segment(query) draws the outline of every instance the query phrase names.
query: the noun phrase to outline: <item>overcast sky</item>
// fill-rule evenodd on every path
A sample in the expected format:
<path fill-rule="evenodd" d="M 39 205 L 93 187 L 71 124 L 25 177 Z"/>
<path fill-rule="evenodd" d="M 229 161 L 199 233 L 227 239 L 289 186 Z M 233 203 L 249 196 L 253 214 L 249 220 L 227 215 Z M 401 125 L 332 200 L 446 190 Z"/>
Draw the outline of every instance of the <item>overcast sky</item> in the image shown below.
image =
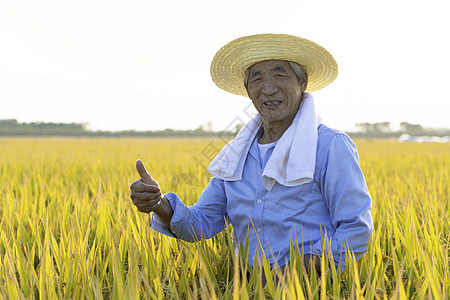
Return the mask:
<path fill-rule="evenodd" d="M 435 127 L 450 127 L 450 37 L 450 6 L 447 0 L 406 1 L 400 0 L 327 0 L 294 1 L 290 0 L 193 0 L 159 1 L 42 0 L 38 1 L 0 0 L 0 119 L 17 119 L 21 122 L 43 121 L 48 122 L 86 122 L 92 130 L 152 130 L 168 128 L 189 129 L 211 122 L 214 130 L 221 130 L 237 120 L 246 122 L 253 111 L 247 98 L 230 94 L 217 88 L 210 78 L 209 67 L 214 54 L 226 43 L 241 36 L 260 33 L 287 33 L 309 39 L 325 47 L 335 58 L 340 72 L 334 83 L 320 91 L 313 93 L 317 107 L 325 123 L 342 130 L 352 130 L 355 123 L 391 121 L 394 125 L 404 121 Z"/>

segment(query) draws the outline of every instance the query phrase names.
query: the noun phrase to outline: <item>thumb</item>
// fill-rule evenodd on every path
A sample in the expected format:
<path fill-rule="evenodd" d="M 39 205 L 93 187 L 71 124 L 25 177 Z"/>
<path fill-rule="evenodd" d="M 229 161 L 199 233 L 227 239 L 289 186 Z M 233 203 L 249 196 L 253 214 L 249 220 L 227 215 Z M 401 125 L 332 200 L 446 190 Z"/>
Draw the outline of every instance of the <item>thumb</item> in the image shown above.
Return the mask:
<path fill-rule="evenodd" d="M 156 184 L 152 177 L 147 171 L 142 161 L 141 160 L 137 160 L 136 163 L 136 169 L 144 183 L 150 185 L 154 185 Z"/>

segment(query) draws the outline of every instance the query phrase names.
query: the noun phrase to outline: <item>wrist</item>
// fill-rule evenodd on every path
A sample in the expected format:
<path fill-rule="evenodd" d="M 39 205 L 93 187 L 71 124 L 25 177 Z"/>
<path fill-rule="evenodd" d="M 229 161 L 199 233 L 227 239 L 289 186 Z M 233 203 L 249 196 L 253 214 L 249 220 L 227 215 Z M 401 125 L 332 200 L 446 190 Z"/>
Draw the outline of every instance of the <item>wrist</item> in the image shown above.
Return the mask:
<path fill-rule="evenodd" d="M 153 211 L 159 215 L 161 213 L 163 213 L 164 209 L 167 204 L 168 200 L 162 195 L 159 200 L 157 205 L 156 206 Z"/>
<path fill-rule="evenodd" d="M 166 226 L 170 228 L 170 222 L 173 214 L 173 210 L 171 205 L 168 199 L 163 196 L 161 196 L 161 198 L 157 208 L 154 211 L 164 222 Z"/>

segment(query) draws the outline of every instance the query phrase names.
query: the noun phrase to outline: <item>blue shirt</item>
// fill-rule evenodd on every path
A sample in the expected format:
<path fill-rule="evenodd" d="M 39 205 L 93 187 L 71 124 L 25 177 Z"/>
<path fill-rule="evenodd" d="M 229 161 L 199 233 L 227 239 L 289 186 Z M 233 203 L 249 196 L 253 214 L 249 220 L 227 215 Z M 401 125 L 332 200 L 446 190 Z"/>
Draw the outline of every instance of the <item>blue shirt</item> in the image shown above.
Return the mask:
<path fill-rule="evenodd" d="M 371 200 L 359 162 L 356 146 L 347 135 L 321 124 L 318 128 L 318 140 L 315 171 L 313 181 L 294 187 L 287 187 L 276 183 L 270 192 L 263 187 L 262 175 L 264 167 L 273 151 L 273 147 L 267 151 L 265 159 L 261 162 L 256 137 L 250 149 L 244 167 L 242 181 L 225 181 L 213 176 L 194 206 L 187 207 L 175 193 L 165 194 L 174 211 L 171 223 L 171 230 L 162 224 L 157 215 L 153 214 L 151 227 L 155 230 L 169 236 L 193 242 L 201 238 L 210 238 L 223 231 L 228 224 L 232 224 L 234 237 L 236 242 L 249 240 L 249 263 L 253 266 L 253 256 L 259 248 L 260 243 L 271 266 L 277 262 L 279 267 L 289 261 L 291 241 L 298 242 L 303 253 L 321 254 L 321 238 L 328 240 L 336 265 L 341 261 L 341 268 L 345 266 L 345 250 L 347 246 L 355 255 L 358 260 L 367 249 L 368 242 L 373 228 L 371 213 Z"/>

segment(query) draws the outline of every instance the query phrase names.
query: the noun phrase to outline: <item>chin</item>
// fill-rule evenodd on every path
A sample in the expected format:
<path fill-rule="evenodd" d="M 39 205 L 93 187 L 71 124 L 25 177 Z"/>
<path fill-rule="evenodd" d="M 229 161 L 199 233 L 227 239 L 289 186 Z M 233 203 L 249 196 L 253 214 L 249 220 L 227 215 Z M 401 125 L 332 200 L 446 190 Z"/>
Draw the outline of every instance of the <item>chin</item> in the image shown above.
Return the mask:
<path fill-rule="evenodd" d="M 271 116 L 273 117 L 268 117 L 264 118 L 263 116 L 263 120 L 264 119 L 267 121 L 272 122 L 281 121 L 285 119 L 286 119 L 286 117 L 280 116 Z"/>
<path fill-rule="evenodd" d="M 288 115 L 289 114 L 282 112 L 284 111 L 280 111 L 274 110 L 276 111 L 271 111 L 266 114 L 266 115 L 271 117 L 273 119 L 281 120 L 287 117 Z"/>

